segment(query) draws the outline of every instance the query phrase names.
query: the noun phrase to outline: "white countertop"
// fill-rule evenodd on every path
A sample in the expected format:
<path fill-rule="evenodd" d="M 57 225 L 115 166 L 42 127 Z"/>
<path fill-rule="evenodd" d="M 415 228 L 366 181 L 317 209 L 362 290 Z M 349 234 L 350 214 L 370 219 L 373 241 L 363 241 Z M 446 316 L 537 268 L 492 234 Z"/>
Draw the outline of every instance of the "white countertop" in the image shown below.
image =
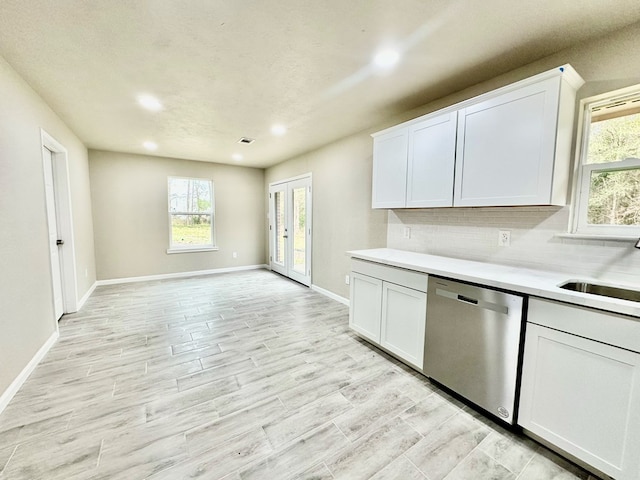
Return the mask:
<path fill-rule="evenodd" d="M 416 271 L 489 286 L 549 299 L 629 315 L 640 318 L 640 303 L 588 294 L 561 289 L 558 285 L 571 281 L 591 281 L 604 283 L 584 276 L 573 277 L 567 274 L 493 264 L 384 248 L 346 252 L 355 258 Z"/>

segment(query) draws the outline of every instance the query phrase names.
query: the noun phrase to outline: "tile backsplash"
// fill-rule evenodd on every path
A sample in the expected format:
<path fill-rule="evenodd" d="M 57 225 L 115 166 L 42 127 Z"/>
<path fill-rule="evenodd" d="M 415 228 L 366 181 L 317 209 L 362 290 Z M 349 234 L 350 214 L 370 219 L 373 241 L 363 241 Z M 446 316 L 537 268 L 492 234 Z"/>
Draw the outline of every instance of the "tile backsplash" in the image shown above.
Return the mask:
<path fill-rule="evenodd" d="M 609 282 L 640 286 L 640 250 L 636 249 L 633 241 L 608 241 L 561 238 L 558 234 L 566 233 L 569 220 L 569 207 L 493 207 L 489 208 L 448 208 L 405 210 L 389 210 L 387 240 L 387 247 L 417 252 L 544 270 L 564 272 L 570 277 L 590 276 Z M 510 247 L 498 247 L 498 233 L 501 229 L 511 231 Z M 405 238 L 405 227 L 411 227 L 410 238 Z"/>

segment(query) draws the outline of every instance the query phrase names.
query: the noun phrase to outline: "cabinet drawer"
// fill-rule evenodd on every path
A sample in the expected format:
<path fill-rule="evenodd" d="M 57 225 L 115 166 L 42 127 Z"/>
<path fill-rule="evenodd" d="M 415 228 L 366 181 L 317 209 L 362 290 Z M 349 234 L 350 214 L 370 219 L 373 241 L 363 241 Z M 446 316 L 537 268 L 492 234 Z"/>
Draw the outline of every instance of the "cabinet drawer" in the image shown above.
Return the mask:
<path fill-rule="evenodd" d="M 428 281 L 428 275 L 426 274 L 400 268 L 392 267 L 376 263 L 356 259 L 352 259 L 352 271 L 383 280 L 392 283 L 403 286 L 426 293 Z"/>
<path fill-rule="evenodd" d="M 609 312 L 604 312 L 588 308 L 565 304 L 558 302 L 531 297 L 529 301 L 527 321 L 532 323 L 567 332 L 583 337 L 630 350 L 636 352 L 640 352 L 640 320 L 635 318 Z"/>

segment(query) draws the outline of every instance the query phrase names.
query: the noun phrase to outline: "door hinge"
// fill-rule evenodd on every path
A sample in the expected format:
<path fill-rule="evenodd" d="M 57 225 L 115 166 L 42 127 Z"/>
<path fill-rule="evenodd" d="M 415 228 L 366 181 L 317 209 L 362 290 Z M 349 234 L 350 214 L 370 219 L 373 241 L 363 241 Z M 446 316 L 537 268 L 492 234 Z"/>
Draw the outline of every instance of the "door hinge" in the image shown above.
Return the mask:
<path fill-rule="evenodd" d="M 273 259 L 271 255 L 270 257 L 270 261 L 274 260 Z"/>
<path fill-rule="evenodd" d="M 272 228 L 272 225 L 269 225 L 269 229 L 271 232 Z"/>
<path fill-rule="evenodd" d="M 269 198 L 271 199 L 272 198 L 272 194 L 270 192 L 269 194 Z"/>

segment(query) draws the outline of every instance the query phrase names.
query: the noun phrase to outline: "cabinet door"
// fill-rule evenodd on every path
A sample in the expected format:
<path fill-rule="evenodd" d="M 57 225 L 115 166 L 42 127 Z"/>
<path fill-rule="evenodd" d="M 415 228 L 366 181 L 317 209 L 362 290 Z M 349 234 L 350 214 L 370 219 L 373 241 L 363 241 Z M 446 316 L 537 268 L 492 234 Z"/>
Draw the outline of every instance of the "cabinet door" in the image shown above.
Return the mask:
<path fill-rule="evenodd" d="M 426 321 L 426 294 L 422 292 L 390 283 L 384 282 L 382 293 L 382 306 L 381 345 L 401 358 L 419 368 L 423 369 L 424 340 Z"/>
<path fill-rule="evenodd" d="M 457 113 L 454 111 L 410 126 L 409 132 L 407 191 L 406 207 L 444 207 L 453 205 L 454 172 L 456 141 Z"/>
<path fill-rule="evenodd" d="M 522 380 L 519 424 L 530 431 L 603 472 L 618 479 L 640 479 L 640 354 L 534 324 L 527 323 Z"/>
<path fill-rule="evenodd" d="M 381 303 L 382 301 L 382 281 L 378 279 L 352 272 L 351 277 L 349 326 L 361 335 L 377 343 L 380 343 Z"/>
<path fill-rule="evenodd" d="M 460 110 L 458 120 L 458 131 L 456 161 L 454 206 L 536 205 L 551 203 L 553 173 L 561 77 L 555 77 L 496 97 Z"/>
<path fill-rule="evenodd" d="M 372 208 L 401 208 L 405 207 L 407 172 L 408 127 L 403 127 L 374 138 L 373 162 Z"/>

